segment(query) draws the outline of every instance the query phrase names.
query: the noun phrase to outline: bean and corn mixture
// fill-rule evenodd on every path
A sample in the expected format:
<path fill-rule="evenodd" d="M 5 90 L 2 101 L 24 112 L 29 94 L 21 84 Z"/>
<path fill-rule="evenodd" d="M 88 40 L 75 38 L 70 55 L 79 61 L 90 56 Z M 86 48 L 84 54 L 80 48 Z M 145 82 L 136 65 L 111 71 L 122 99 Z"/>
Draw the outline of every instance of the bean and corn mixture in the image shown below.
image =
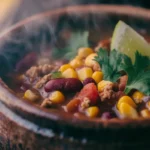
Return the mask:
<path fill-rule="evenodd" d="M 116 50 L 111 51 L 110 48 L 111 39 L 100 41 L 95 48 L 85 47 L 81 47 L 78 49 L 75 57 L 69 61 L 64 60 L 60 61 L 56 61 L 52 63 L 49 58 L 44 58 L 37 59 L 36 54 L 32 52 L 26 55 L 22 61 L 17 65 L 17 69 L 20 70 L 25 67 L 24 71 L 20 71 L 13 79 L 17 83 L 16 90 L 17 95 L 25 100 L 35 104 L 36 105 L 48 109 L 55 109 L 69 113 L 76 117 L 85 116 L 83 117 L 96 118 L 106 119 L 119 118 L 128 118 L 135 119 L 140 117 L 143 118 L 150 118 L 150 100 L 149 85 L 150 85 L 148 81 L 149 77 L 148 73 L 143 71 L 143 76 L 142 73 L 142 67 L 148 68 L 147 66 L 137 63 L 140 62 L 150 65 L 150 60 L 144 56 L 141 56 L 137 51 L 135 54 L 135 64 L 132 64 L 131 60 L 126 56 L 117 52 Z M 137 79 L 140 75 L 144 78 Z M 147 88 L 142 88 L 141 85 L 145 86 Z M 139 70 L 136 68 L 140 65 Z M 15 86 L 13 83 L 13 87 Z"/>
<path fill-rule="evenodd" d="M 127 95 L 125 89 L 128 79 L 128 75 L 126 73 L 122 73 L 120 77 L 114 82 L 105 79 L 105 73 L 102 68 L 102 65 L 96 61 L 96 57 L 99 55 L 98 52 L 100 48 L 105 48 L 109 53 L 110 49 L 110 40 L 105 40 L 101 41 L 95 49 L 88 47 L 82 47 L 78 49 L 77 54 L 73 59 L 68 62 L 64 62 L 52 64 L 47 62 L 43 64 L 39 65 L 37 64 L 31 67 L 20 75 L 16 79 L 19 84 L 19 89 L 18 96 L 20 96 L 25 100 L 32 102 L 41 107 L 49 109 L 57 109 L 60 111 L 65 111 L 66 113 L 70 113 L 76 117 L 85 116 L 92 118 L 110 119 L 115 118 L 130 118 L 135 119 L 139 117 L 143 117 L 146 118 L 150 117 L 150 97 L 146 95 L 140 91 L 135 89 L 131 90 Z"/>

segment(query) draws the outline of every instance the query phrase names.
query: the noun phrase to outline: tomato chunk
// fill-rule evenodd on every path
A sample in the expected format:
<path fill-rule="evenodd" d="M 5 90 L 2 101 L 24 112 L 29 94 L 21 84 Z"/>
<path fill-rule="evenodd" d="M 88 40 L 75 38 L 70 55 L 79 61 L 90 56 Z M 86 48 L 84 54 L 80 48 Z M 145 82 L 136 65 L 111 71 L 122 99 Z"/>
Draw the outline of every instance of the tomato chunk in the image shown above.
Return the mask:
<path fill-rule="evenodd" d="M 86 97 L 89 99 L 92 105 L 96 104 L 98 99 L 99 99 L 99 96 L 97 88 L 95 84 L 93 83 L 88 83 L 90 84 L 86 84 L 82 89 L 80 92 L 77 97 L 82 100 Z"/>

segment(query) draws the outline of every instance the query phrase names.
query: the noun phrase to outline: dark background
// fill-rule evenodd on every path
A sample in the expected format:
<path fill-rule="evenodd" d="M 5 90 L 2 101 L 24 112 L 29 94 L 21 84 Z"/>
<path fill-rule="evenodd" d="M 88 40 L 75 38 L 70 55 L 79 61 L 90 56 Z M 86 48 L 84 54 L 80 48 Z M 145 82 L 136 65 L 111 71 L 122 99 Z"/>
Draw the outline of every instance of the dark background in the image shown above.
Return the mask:
<path fill-rule="evenodd" d="M 150 0 L 23 0 L 16 14 L 14 21 L 16 22 L 27 17 L 35 14 L 41 12 L 52 9 L 54 9 L 71 5 L 75 5 L 92 4 L 116 4 L 131 5 L 135 6 L 140 7 L 150 8 Z"/>

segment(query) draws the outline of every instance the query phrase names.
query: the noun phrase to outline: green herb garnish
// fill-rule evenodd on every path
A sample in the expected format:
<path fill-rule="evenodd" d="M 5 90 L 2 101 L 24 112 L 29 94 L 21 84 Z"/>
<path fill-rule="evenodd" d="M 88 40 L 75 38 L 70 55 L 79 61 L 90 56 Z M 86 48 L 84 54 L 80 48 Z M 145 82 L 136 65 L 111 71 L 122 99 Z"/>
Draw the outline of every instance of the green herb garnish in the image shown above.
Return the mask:
<path fill-rule="evenodd" d="M 133 89 L 139 90 L 140 91 L 147 95 L 150 95 L 150 67 L 149 69 L 150 63 L 150 58 L 147 56 L 143 56 L 137 51 L 136 50 L 135 57 L 135 61 L 133 65 L 130 57 L 126 56 L 125 54 L 124 59 L 124 60 L 122 64 L 122 69 L 127 73 L 128 77 L 128 81 L 125 89 L 125 93 L 127 94 Z"/>
<path fill-rule="evenodd" d="M 77 49 L 84 46 L 84 47 L 88 47 L 89 45 L 88 40 L 89 32 L 85 31 L 86 32 L 73 32 L 70 38 L 67 42 L 66 47 L 62 48 L 54 48 L 53 50 L 53 54 L 52 52 L 53 57 L 57 59 L 58 58 L 64 58 L 64 59 L 68 60 L 72 59 L 75 55 L 76 57 L 77 51 Z"/>
<path fill-rule="evenodd" d="M 120 70 L 121 72 L 121 68 L 119 68 L 123 65 L 121 65 L 123 54 L 119 53 L 118 51 L 114 50 L 111 51 L 109 55 L 108 50 L 103 49 L 101 48 L 98 52 L 97 54 L 99 55 L 95 57 L 95 60 L 100 64 L 102 71 L 104 74 L 104 80 L 110 80 L 108 81 L 116 82 L 121 75 Z"/>
<path fill-rule="evenodd" d="M 51 75 L 51 79 L 62 78 L 62 73 L 59 71 L 54 71 L 56 72 L 52 72 Z"/>
<path fill-rule="evenodd" d="M 94 59 L 100 64 L 103 74 L 104 72 L 104 80 L 108 80 L 114 82 L 116 82 L 119 78 L 121 76 L 121 72 L 125 71 L 124 72 L 128 75 L 128 81 L 124 92 L 127 94 L 133 89 L 139 90 L 140 91 L 147 95 L 150 95 L 150 58 L 147 56 L 143 56 L 137 51 L 136 50 L 135 57 L 135 61 L 133 64 L 131 58 L 126 55 L 119 52 L 120 51 L 113 50 L 108 53 L 108 51 L 103 49 L 100 49 L 97 54 L 99 55 Z"/>

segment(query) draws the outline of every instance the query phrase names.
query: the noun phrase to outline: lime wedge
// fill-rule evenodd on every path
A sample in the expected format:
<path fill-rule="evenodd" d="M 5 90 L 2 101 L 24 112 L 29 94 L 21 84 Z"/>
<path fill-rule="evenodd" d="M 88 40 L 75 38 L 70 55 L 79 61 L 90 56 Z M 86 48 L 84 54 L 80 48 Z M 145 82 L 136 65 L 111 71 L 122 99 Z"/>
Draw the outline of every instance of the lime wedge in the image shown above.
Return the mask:
<path fill-rule="evenodd" d="M 133 63 L 135 59 L 135 51 L 137 51 L 143 55 L 144 56 L 149 56 L 150 58 L 150 46 L 144 38 L 128 25 L 123 22 L 124 21 L 119 21 L 116 26 L 113 33 L 111 44 L 111 50 L 116 49 L 116 50 L 129 56 L 132 60 Z"/>

